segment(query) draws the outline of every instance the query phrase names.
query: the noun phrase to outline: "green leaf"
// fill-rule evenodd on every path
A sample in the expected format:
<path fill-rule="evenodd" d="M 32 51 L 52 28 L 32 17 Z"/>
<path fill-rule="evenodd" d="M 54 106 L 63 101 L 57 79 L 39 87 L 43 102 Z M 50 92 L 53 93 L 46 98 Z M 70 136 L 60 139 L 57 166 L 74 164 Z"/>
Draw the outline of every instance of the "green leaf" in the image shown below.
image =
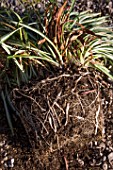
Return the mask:
<path fill-rule="evenodd" d="M 99 64 L 95 64 L 94 66 L 99 70 L 106 74 L 109 78 L 113 80 L 113 76 L 110 71 L 109 69 L 104 66 Z"/>
<path fill-rule="evenodd" d="M 0 44 L 1 44 L 11 37 L 12 35 L 22 28 L 22 27 L 19 28 L 11 32 L 6 35 L 2 36 L 0 39 Z"/>
<path fill-rule="evenodd" d="M 59 59 L 62 65 L 63 63 L 62 56 L 61 56 L 59 51 L 52 41 L 42 33 L 38 30 L 36 30 L 36 29 L 29 26 L 21 23 L 13 22 L 15 25 L 18 24 L 23 27 L 28 29 L 36 33 L 45 39 L 46 39 L 49 44 L 54 48 L 58 55 Z"/>

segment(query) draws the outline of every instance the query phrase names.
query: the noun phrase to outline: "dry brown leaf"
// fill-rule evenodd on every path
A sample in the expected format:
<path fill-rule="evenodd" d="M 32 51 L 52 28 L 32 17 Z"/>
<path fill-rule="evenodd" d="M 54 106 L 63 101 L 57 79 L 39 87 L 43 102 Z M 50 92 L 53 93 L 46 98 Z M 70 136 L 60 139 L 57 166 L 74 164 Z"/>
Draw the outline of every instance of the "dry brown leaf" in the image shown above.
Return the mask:
<path fill-rule="evenodd" d="M 59 24 L 61 16 L 67 3 L 67 0 L 66 0 L 62 7 L 60 8 L 57 14 L 57 18 L 56 20 L 57 26 Z"/>
<path fill-rule="evenodd" d="M 46 40 L 47 39 L 43 39 L 39 41 L 38 40 L 38 45 L 39 45 L 43 44 Z"/>

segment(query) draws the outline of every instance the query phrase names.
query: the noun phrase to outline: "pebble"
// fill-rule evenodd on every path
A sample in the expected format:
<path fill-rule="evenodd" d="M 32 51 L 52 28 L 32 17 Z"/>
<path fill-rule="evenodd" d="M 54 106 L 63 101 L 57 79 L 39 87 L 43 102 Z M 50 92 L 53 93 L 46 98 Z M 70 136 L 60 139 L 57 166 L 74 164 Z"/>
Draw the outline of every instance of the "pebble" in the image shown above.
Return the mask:
<path fill-rule="evenodd" d="M 103 158 L 103 162 L 105 162 L 107 158 L 106 157 L 105 155 Z"/>
<path fill-rule="evenodd" d="M 97 140 L 96 142 L 95 140 L 95 146 L 99 145 L 98 144 Z"/>
<path fill-rule="evenodd" d="M 4 141 L 0 142 L 0 147 L 3 147 L 5 144 L 5 139 Z"/>
<path fill-rule="evenodd" d="M 108 156 L 109 163 L 112 165 L 113 165 L 113 152 L 111 152 Z"/>
<path fill-rule="evenodd" d="M 108 170 L 108 164 L 105 162 L 104 162 L 102 167 L 103 169 L 104 170 Z"/>
<path fill-rule="evenodd" d="M 9 168 L 13 168 L 14 166 L 14 158 L 13 158 L 11 159 L 10 159 L 6 162 L 4 163 L 4 167 Z"/>
<path fill-rule="evenodd" d="M 102 152 L 103 151 L 104 151 L 106 147 L 105 143 L 103 142 L 101 142 L 99 146 Z"/>
<path fill-rule="evenodd" d="M 90 165 L 92 166 L 95 166 L 96 162 L 96 159 L 93 159 L 91 163 L 90 161 Z"/>
<path fill-rule="evenodd" d="M 84 166 L 84 161 L 81 159 L 79 158 L 77 159 L 81 167 Z"/>

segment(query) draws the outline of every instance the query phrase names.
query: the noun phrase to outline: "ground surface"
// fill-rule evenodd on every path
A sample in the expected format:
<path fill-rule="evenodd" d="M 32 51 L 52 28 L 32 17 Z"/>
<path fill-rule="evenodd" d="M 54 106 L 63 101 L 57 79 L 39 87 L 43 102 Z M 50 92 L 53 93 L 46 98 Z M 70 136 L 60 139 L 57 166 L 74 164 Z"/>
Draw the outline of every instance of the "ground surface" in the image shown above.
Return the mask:
<path fill-rule="evenodd" d="M 13 89 L 11 96 L 13 103 L 19 112 L 21 111 L 20 119 L 14 116 L 12 118 L 15 135 L 12 136 L 3 110 L 1 110 L 0 119 L 0 153 L 1 151 L 0 160 L 0 170 L 10 169 L 19 170 L 55 170 L 97 170 L 104 169 L 102 170 L 113 169 L 113 96 L 113 82 L 110 82 L 104 77 L 97 72 L 91 70 L 73 68 L 73 69 L 55 70 L 51 73 L 45 71 L 43 76 L 39 75 L 39 79 L 30 81 L 28 85 L 22 86 L 20 91 L 18 88 Z M 102 10 L 103 14 L 110 13 L 112 18 L 112 5 L 107 4 L 103 0 L 102 3 L 95 2 L 89 4 L 81 1 L 77 7 L 78 10 L 83 10 L 90 7 L 95 11 L 99 11 Z M 0 103 L 2 109 L 3 103 Z M 24 127 L 22 124 L 23 121 Z"/>

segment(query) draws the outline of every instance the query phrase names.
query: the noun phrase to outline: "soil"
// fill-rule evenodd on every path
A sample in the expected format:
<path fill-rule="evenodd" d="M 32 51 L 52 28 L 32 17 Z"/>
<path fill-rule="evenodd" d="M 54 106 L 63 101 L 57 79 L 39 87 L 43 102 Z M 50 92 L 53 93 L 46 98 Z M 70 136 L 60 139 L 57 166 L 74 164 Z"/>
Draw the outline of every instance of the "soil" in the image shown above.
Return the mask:
<path fill-rule="evenodd" d="M 52 169 L 60 170 L 93 169 L 113 169 L 112 159 L 113 161 L 113 132 L 112 128 L 113 118 L 112 114 L 113 106 L 112 102 L 113 96 L 113 88 L 112 83 L 109 83 L 106 78 L 96 71 L 71 67 L 71 69 L 58 70 L 54 69 L 52 73 L 46 71 L 47 75 L 41 77 L 36 80 L 33 80 L 19 89 L 17 87 L 12 90 L 10 96 L 17 111 L 21 115 L 17 116 L 13 113 L 12 116 L 14 136 L 12 136 L 5 117 L 1 113 L 0 120 L 0 129 L 1 133 L 0 136 L 1 158 L 1 168 L 2 170 L 10 168 L 16 170 L 21 169 L 25 170 L 36 169 L 43 170 L 41 169 L 54 170 Z"/>
<path fill-rule="evenodd" d="M 10 95 L 12 102 L 16 109 L 16 112 L 10 108 L 11 118 L 13 125 L 14 135 L 11 134 L 11 131 L 8 125 L 4 109 L 1 109 L 0 120 L 0 149 L 1 153 L 0 158 L 0 170 L 10 169 L 15 170 L 54 170 L 102 170 L 113 169 L 113 110 L 113 82 L 98 72 L 94 70 L 81 69 L 80 67 L 67 68 L 69 69 L 58 69 L 54 68 L 51 72 L 44 70 L 39 73 L 38 79 L 32 80 L 27 85 L 22 85 L 20 89 L 16 87 L 11 91 Z M 90 8 L 95 12 L 100 11 L 104 14 L 108 13 L 112 16 L 112 5 L 104 2 L 99 3 L 95 2 L 89 4 Z M 81 11 L 87 9 L 88 4 L 83 1 L 80 3 L 76 1 L 78 4 L 76 9 Z M 0 100 L 0 107 L 3 108 L 3 104 Z"/>

